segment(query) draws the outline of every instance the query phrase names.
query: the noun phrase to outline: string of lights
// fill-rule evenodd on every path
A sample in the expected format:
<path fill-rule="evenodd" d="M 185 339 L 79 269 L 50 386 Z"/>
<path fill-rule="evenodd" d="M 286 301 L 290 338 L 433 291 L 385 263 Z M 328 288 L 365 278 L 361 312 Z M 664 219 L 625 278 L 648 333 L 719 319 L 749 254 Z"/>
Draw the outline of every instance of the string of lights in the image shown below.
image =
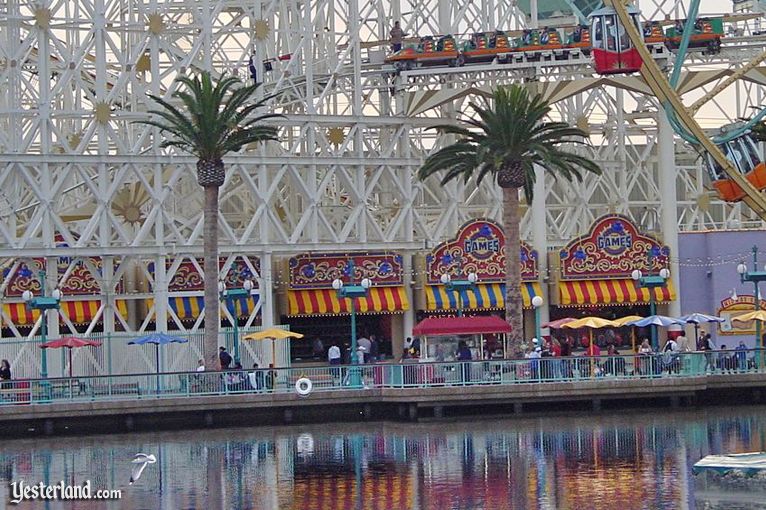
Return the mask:
<path fill-rule="evenodd" d="M 680 267 L 697 268 L 711 268 L 727 266 L 735 267 L 741 262 L 749 260 L 752 256 L 752 250 L 721 254 L 713 257 L 688 257 L 682 258 L 670 256 L 668 261 L 672 264 L 676 264 Z M 408 278 L 414 280 L 428 275 L 429 271 L 420 269 L 413 269 L 407 272 L 391 269 L 391 274 L 404 280 Z M 275 268 L 271 282 L 273 287 L 289 287 L 290 281 L 285 270 L 281 268 Z M 16 271 L 17 275 L 26 278 L 33 278 L 34 274 L 25 265 Z M 143 295 L 147 292 L 127 290 L 121 295 Z M 2 271 L 3 279 L 12 276 L 10 267 L 5 267 Z M 248 277 L 254 276 L 256 281 L 260 279 L 260 275 L 254 274 L 248 267 L 242 274 L 246 273 Z M 363 252 L 342 254 L 346 257 L 363 256 Z M 766 251 L 758 251 L 759 256 L 766 256 Z M 549 269 L 548 274 L 542 276 L 549 277 L 554 270 Z M 395 253 L 386 251 L 383 255 L 390 255 Z"/>

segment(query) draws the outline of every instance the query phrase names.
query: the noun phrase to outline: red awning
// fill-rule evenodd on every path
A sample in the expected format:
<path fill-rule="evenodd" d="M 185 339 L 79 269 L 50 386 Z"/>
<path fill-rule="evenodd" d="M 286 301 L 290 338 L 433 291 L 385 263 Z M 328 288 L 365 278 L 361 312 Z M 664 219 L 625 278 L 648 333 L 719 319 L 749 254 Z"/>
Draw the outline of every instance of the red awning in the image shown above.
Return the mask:
<path fill-rule="evenodd" d="M 496 316 L 478 316 L 476 317 L 432 317 L 424 319 L 414 327 L 413 332 L 414 336 L 464 335 L 477 334 L 505 333 L 509 333 L 511 329 L 508 323 Z"/>

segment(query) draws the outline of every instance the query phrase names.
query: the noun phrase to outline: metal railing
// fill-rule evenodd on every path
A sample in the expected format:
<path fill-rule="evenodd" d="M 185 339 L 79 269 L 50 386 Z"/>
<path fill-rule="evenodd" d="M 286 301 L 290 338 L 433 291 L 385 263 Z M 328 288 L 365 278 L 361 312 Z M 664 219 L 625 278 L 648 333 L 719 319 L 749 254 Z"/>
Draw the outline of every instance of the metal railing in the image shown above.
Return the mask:
<path fill-rule="evenodd" d="M 1 381 L 0 386 L 0 405 L 41 404 L 68 402 L 106 401 L 132 399 L 182 398 L 220 395 L 346 391 L 374 388 L 426 388 L 430 387 L 532 384 L 579 381 L 602 381 L 608 379 L 639 380 L 669 377 L 697 377 L 715 374 L 721 375 L 753 373 L 766 373 L 766 349 L 653 354 L 638 354 L 592 357 L 580 356 L 552 358 L 421 363 L 416 361 L 394 364 L 342 365 L 212 372 L 175 372 Z"/>
<path fill-rule="evenodd" d="M 153 345 L 138 346 L 128 344 L 132 340 L 150 333 L 146 332 L 94 333 L 87 335 L 74 335 L 84 339 L 102 341 L 102 346 L 72 349 L 72 370 L 75 375 L 93 376 L 152 372 L 156 371 L 155 349 Z M 9 359 L 14 377 L 27 379 L 36 377 L 40 374 L 41 362 L 40 336 L 35 336 L 20 340 L 4 339 L 0 344 L 0 359 Z M 261 326 L 238 328 L 241 360 L 244 367 L 251 367 L 255 362 L 264 367 L 273 362 L 276 366 L 288 366 L 290 358 L 290 340 L 276 341 L 273 350 L 271 341 L 243 341 L 243 336 L 262 330 Z M 169 372 L 196 368 L 198 359 L 202 358 L 204 331 L 199 330 L 192 332 L 168 331 L 170 335 L 186 338 L 189 343 L 160 346 L 161 370 Z M 65 349 L 52 349 L 47 352 L 49 376 L 66 376 L 69 370 L 69 352 Z M 231 353 L 234 333 L 231 327 L 222 327 L 219 332 L 219 345 L 228 346 Z M 272 352 L 277 360 L 271 360 Z M 49 340 L 56 339 L 50 335 Z"/>

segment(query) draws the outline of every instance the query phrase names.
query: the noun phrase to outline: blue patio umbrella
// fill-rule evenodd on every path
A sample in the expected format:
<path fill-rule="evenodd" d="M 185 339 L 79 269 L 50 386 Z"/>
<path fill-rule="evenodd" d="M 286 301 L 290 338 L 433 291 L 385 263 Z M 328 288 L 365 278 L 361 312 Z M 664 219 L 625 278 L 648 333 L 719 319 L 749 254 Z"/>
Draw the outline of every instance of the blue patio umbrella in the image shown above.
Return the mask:
<path fill-rule="evenodd" d="M 655 326 L 667 327 L 673 325 L 681 325 L 685 323 L 679 319 L 661 315 L 650 315 L 650 316 L 634 321 L 628 322 L 627 325 L 642 327 Z"/>
<path fill-rule="evenodd" d="M 698 343 L 698 332 L 700 323 L 711 323 L 716 322 L 718 323 L 725 322 L 725 319 L 717 316 L 708 315 L 700 313 L 693 313 L 683 316 L 678 319 L 686 323 L 694 324 L 695 330 L 695 345 L 699 344 Z"/>
<path fill-rule="evenodd" d="M 156 332 L 145 336 L 139 337 L 127 343 L 130 345 L 137 345 L 154 344 L 155 346 L 156 363 L 157 371 L 157 391 L 160 392 L 160 382 L 159 375 L 160 371 L 159 350 L 159 346 L 174 343 L 188 343 L 188 339 L 180 337 L 168 335 L 168 334 L 160 332 Z"/>

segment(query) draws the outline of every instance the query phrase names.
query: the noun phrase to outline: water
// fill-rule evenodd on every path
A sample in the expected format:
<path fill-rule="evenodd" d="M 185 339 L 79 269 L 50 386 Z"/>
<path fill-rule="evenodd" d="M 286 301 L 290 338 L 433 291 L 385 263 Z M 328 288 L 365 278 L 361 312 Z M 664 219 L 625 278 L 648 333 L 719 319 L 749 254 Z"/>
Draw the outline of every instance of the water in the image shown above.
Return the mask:
<path fill-rule="evenodd" d="M 9 481 L 81 483 L 90 478 L 93 488 L 123 488 L 122 501 L 23 503 L 15 508 L 86 509 L 301 509 L 385 510 L 392 509 L 576 509 L 673 509 L 696 508 L 745 509 L 766 508 L 766 487 L 739 487 L 701 480 L 691 475 L 691 464 L 711 453 L 766 450 L 766 407 L 740 408 L 714 408 L 698 412 L 640 411 L 611 416 L 548 417 L 531 419 L 468 419 L 464 421 L 417 424 L 390 423 L 218 429 L 201 431 L 8 441 L 0 443 L 0 507 L 9 502 Z M 147 467 L 137 484 L 129 488 L 130 461 L 136 452 L 154 453 L 159 461 Z"/>

